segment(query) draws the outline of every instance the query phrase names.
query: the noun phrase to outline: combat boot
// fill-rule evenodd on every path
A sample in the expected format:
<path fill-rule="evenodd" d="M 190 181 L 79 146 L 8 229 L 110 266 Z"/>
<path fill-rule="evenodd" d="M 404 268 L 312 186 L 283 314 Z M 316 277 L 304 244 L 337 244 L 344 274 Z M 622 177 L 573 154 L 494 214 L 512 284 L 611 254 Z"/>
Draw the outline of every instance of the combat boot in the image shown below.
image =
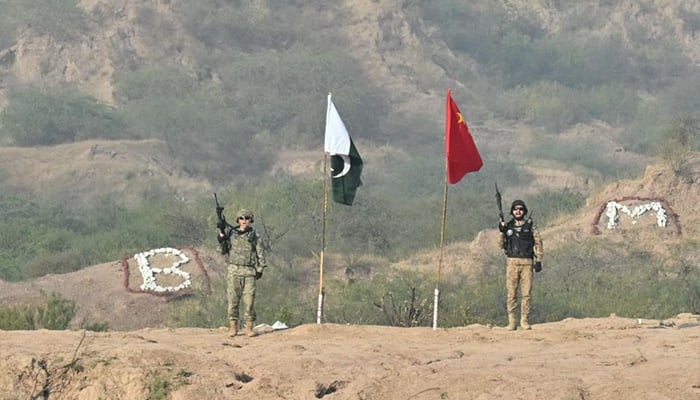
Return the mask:
<path fill-rule="evenodd" d="M 238 321 L 234 319 L 230 321 L 229 337 L 234 337 L 237 335 L 238 331 Z"/>
<path fill-rule="evenodd" d="M 531 327 L 528 321 L 528 316 L 526 315 L 522 315 L 521 318 L 520 325 L 522 330 L 531 330 Z"/>
<path fill-rule="evenodd" d="M 254 330 L 254 321 L 246 321 L 245 328 L 245 332 L 248 337 L 252 337 L 256 336 L 256 334 Z"/>
<path fill-rule="evenodd" d="M 515 314 L 510 314 L 509 312 L 508 317 L 508 324 L 507 329 L 511 331 L 517 330 L 516 329 L 516 319 Z"/>

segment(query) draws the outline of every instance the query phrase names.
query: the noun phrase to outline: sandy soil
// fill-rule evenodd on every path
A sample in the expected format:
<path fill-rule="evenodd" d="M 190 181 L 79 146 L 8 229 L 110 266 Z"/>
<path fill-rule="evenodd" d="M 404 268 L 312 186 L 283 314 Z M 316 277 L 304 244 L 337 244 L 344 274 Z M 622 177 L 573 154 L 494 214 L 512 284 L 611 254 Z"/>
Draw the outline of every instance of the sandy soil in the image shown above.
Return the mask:
<path fill-rule="evenodd" d="M 273 330 L 268 326 L 258 326 L 258 337 L 237 336 L 231 339 L 223 329 L 145 329 L 127 332 L 39 331 L 0 331 L 0 398 L 5 399 L 210 399 L 524 399 L 655 399 L 700 399 L 700 315 L 683 314 L 666 320 L 638 320 L 623 318 L 573 319 L 537 325 L 530 331 L 509 332 L 503 328 L 477 325 L 446 329 L 311 324 L 283 330 Z"/>

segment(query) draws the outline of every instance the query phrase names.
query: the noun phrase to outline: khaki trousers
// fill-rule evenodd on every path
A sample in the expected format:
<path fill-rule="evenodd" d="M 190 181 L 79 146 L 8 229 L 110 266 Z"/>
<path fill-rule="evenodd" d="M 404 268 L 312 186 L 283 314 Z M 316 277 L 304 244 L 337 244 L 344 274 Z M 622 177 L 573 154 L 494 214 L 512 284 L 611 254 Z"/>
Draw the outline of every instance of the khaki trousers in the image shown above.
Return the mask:
<path fill-rule="evenodd" d="M 515 314 L 517 306 L 517 297 L 518 287 L 520 287 L 521 303 L 521 318 L 529 316 L 531 308 L 531 296 L 533 277 L 533 259 L 517 258 L 507 258 L 507 270 L 506 274 L 507 296 L 507 310 L 509 314 Z"/>

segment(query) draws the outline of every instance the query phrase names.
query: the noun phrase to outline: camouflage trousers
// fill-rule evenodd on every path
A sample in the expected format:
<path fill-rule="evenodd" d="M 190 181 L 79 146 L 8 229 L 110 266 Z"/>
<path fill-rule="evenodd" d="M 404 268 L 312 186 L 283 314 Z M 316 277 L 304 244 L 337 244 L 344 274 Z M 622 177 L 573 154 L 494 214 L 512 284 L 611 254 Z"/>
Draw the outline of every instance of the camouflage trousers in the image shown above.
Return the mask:
<path fill-rule="evenodd" d="M 517 297 L 518 287 L 520 287 L 521 303 L 521 318 L 527 318 L 529 316 L 531 308 L 531 296 L 533 277 L 533 263 L 532 259 L 518 258 L 507 258 L 506 287 L 507 285 L 507 310 L 509 314 L 515 314 L 517 307 Z"/>
<path fill-rule="evenodd" d="M 227 315 L 230 320 L 239 320 L 239 307 L 242 301 L 244 306 L 243 311 L 243 319 L 246 321 L 256 321 L 256 315 L 254 307 L 256 289 L 256 283 L 255 276 L 245 276 L 233 274 L 231 270 L 240 267 L 229 264 L 227 278 L 227 298 L 228 304 Z"/>

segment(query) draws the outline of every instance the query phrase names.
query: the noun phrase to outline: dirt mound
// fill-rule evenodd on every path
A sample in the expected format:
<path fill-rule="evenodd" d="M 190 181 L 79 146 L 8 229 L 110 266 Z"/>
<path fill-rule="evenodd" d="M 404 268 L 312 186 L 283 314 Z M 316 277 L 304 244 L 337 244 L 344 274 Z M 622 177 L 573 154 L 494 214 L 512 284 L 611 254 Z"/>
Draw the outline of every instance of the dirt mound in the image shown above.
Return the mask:
<path fill-rule="evenodd" d="M 170 293 L 141 292 L 144 281 L 137 262 L 133 255 L 127 255 L 123 260 L 92 266 L 75 272 L 57 275 L 51 274 L 31 281 L 14 283 L 0 281 L 0 301 L 5 305 L 25 305 L 37 302 L 47 295 L 56 294 L 67 300 L 74 301 L 77 306 L 77 312 L 70 325 L 74 329 L 89 325 L 106 323 L 111 330 L 129 330 L 167 326 L 167 317 L 175 299 L 185 297 L 194 291 L 205 292 L 210 289 L 210 279 L 220 280 L 223 272 L 220 261 L 216 254 L 206 249 L 193 249 L 187 248 L 182 250 L 189 260 L 178 268 L 191 275 L 191 287 Z M 176 287 L 183 280 L 171 274 L 153 274 L 160 287 Z M 168 265 L 160 265 L 156 259 L 150 262 L 152 267 L 168 268 Z"/>
<path fill-rule="evenodd" d="M 696 349 L 700 334 L 700 316 L 685 314 L 666 320 L 639 320 L 620 318 L 572 319 L 533 326 L 533 331 L 511 332 L 502 328 L 477 325 L 446 329 L 381 327 L 377 326 L 305 325 L 286 330 L 278 330 L 252 338 L 241 336 L 229 339 L 223 330 L 199 329 L 147 329 L 129 332 L 100 333 L 76 331 L 0 331 L 0 398 L 121 399 L 169 398 L 174 400 L 199 398 L 216 399 L 504 399 L 696 399 L 700 396 L 700 357 Z"/>
<path fill-rule="evenodd" d="M 573 216 L 567 216 L 553 222 L 542 234 L 551 245 L 558 245 L 572 240 L 579 241 L 591 235 L 601 235 L 610 241 L 626 241 L 632 239 L 639 245 L 653 251 L 667 251 L 671 245 L 696 238 L 699 234 L 700 213 L 697 212 L 700 204 L 700 153 L 694 153 L 690 157 L 686 168 L 682 174 L 676 174 L 664 163 L 651 164 L 647 166 L 641 178 L 617 181 L 590 195 L 585 206 Z M 628 208 L 617 213 L 618 221 L 609 228 L 610 218 L 606 213 L 606 208 L 611 201 Z M 658 213 L 653 207 L 656 201 L 662 206 L 666 221 L 666 226 L 659 226 Z"/>

